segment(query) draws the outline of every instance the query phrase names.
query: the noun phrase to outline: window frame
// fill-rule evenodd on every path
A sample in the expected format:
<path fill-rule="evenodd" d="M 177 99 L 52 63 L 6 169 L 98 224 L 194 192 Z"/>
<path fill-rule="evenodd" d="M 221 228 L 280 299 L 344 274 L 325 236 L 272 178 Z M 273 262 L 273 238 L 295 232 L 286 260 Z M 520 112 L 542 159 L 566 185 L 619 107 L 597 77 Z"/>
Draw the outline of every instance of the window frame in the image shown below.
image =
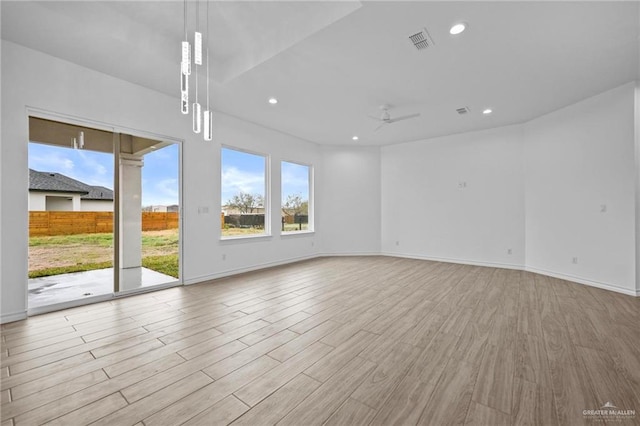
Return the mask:
<path fill-rule="evenodd" d="M 291 236 L 315 233 L 315 202 L 314 179 L 314 168 L 313 164 L 304 162 L 285 159 L 280 159 L 280 187 L 279 214 L 282 214 L 283 202 L 283 194 L 282 163 L 288 163 L 300 166 L 308 167 L 308 221 L 307 230 L 291 231 L 281 231 L 281 236 Z"/>
<path fill-rule="evenodd" d="M 232 236 L 226 236 L 222 234 L 223 229 L 220 227 L 220 241 L 226 241 L 272 238 L 271 224 L 271 156 L 265 153 L 235 146 L 221 143 L 220 150 L 220 210 L 222 210 L 223 203 L 222 199 L 223 185 L 223 150 L 225 149 L 251 155 L 259 156 L 264 158 L 264 194 L 263 198 L 264 204 L 264 232 L 257 234 L 240 235 Z"/>

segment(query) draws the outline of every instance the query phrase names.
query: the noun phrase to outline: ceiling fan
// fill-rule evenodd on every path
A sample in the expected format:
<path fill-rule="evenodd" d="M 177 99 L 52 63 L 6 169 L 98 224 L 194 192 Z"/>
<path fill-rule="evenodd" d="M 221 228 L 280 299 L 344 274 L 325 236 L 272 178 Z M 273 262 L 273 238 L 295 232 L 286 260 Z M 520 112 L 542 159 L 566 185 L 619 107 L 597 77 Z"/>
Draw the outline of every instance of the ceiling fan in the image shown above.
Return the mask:
<path fill-rule="evenodd" d="M 399 121 L 415 118 L 420 116 L 420 113 L 416 113 L 397 117 L 392 118 L 389 112 L 391 106 L 387 104 L 384 104 L 379 107 L 382 111 L 381 117 L 367 116 L 370 118 L 379 122 L 379 126 L 373 131 L 377 131 L 385 125 L 395 123 Z"/>

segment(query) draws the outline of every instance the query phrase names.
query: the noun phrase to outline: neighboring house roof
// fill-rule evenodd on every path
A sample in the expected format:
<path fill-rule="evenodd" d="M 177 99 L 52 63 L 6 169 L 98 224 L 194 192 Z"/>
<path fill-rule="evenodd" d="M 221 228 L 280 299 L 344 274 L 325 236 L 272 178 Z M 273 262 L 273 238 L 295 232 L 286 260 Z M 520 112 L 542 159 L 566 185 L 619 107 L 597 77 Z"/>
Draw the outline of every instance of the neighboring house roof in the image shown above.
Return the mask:
<path fill-rule="evenodd" d="M 51 172 L 42 172 L 29 169 L 29 191 L 52 192 L 75 193 L 83 194 L 80 199 L 87 200 L 100 200 L 113 201 L 113 191 L 103 186 L 92 186 L 59 173 Z"/>
<path fill-rule="evenodd" d="M 91 189 L 87 195 L 81 197 L 82 199 L 87 200 L 104 200 L 113 201 L 113 191 L 105 187 L 101 186 L 91 186 Z"/>

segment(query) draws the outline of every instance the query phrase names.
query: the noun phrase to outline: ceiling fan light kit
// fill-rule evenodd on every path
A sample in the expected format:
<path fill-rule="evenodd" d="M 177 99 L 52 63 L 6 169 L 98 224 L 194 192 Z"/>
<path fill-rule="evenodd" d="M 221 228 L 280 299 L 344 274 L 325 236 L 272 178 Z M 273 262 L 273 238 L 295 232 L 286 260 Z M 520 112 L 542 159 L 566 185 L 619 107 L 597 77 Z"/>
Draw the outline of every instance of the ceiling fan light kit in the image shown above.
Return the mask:
<path fill-rule="evenodd" d="M 389 112 L 391 106 L 387 104 L 384 104 L 380 106 L 382 113 L 380 117 L 369 116 L 370 118 L 379 122 L 379 126 L 373 131 L 377 131 L 385 125 L 392 124 L 404 120 L 416 118 L 420 116 L 420 113 L 415 113 L 402 116 L 397 116 L 399 117 L 392 118 Z"/>

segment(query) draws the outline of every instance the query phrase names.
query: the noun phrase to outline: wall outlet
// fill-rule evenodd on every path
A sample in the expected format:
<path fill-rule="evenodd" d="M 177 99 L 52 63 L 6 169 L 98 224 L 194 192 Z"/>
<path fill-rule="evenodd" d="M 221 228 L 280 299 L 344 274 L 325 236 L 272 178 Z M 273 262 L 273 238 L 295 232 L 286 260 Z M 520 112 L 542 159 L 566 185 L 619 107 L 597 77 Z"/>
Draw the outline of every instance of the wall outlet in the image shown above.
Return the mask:
<path fill-rule="evenodd" d="M 507 251 L 507 254 L 511 255 L 512 254 L 512 250 L 510 247 Z"/>
<path fill-rule="evenodd" d="M 578 257 L 573 257 L 572 259 L 572 263 L 574 264 L 578 264 Z"/>
<path fill-rule="evenodd" d="M 209 212 L 209 207 L 207 206 L 199 206 L 198 209 L 198 214 L 208 214 Z"/>
<path fill-rule="evenodd" d="M 605 212 L 607 211 L 607 205 L 605 204 L 601 204 L 600 207 L 600 212 L 604 213 Z"/>
<path fill-rule="evenodd" d="M 398 246 L 399 246 L 399 241 L 395 241 L 395 245 Z"/>
<path fill-rule="evenodd" d="M 312 240 L 311 245 L 311 247 L 314 247 L 314 243 L 315 244 Z"/>
<path fill-rule="evenodd" d="M 467 186 L 467 182 L 465 181 L 462 181 L 458 182 L 458 188 L 461 189 L 465 189 Z"/>
<path fill-rule="evenodd" d="M 222 260 L 225 261 L 226 259 L 226 254 L 222 254 Z"/>

